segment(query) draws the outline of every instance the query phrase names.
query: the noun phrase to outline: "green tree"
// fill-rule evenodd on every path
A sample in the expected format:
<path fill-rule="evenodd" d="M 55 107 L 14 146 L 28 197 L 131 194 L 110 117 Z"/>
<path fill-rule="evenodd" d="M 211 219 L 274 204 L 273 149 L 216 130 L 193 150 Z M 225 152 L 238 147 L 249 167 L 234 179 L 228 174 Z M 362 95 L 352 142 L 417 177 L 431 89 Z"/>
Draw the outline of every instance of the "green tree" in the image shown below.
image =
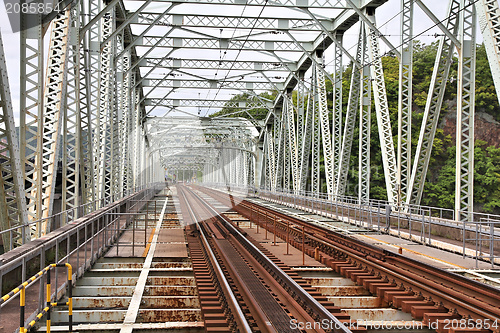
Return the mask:
<path fill-rule="evenodd" d="M 234 117 L 242 117 L 251 119 L 260 120 L 265 119 L 266 116 L 269 110 L 266 108 L 259 108 L 243 109 L 235 107 L 227 106 L 220 111 L 214 113 L 209 116 L 212 117 L 217 117 L 221 116 Z M 258 95 L 259 97 L 251 95 L 247 93 L 239 94 L 230 99 L 230 102 L 241 102 L 246 103 L 267 102 L 272 103 L 277 95 L 277 92 L 265 92 Z"/>
<path fill-rule="evenodd" d="M 433 143 L 433 147 L 422 200 L 423 204 L 453 209 L 455 201 L 455 155 L 456 149 L 452 144 L 452 137 L 444 134 L 443 129 L 438 127 Z M 488 147 L 485 142 L 477 142 L 475 150 L 474 191 L 476 208 L 488 212 L 500 213 L 500 148 Z M 412 127 L 412 151 L 415 152 L 432 74 L 438 48 L 438 42 L 425 45 L 415 40 L 413 60 L 413 102 Z M 488 113 L 500 121 L 500 109 L 484 45 L 477 45 L 476 77 L 476 110 Z M 386 199 L 385 179 L 376 116 L 375 105 L 372 100 L 371 129 L 371 197 L 377 199 Z M 394 143 L 397 149 L 397 134 L 399 71 L 398 59 L 391 54 L 382 58 L 382 62 Z M 346 195 L 357 196 L 359 131 L 356 125 L 354 132 Z M 457 59 L 454 58 L 450 72 L 439 121 L 449 112 L 457 112 L 453 107 L 456 98 L 457 68 Z M 259 109 L 243 111 L 227 107 L 214 115 L 232 114 L 229 116 L 242 116 L 247 118 L 251 115 L 257 119 L 263 119 L 267 113 L 267 109 Z M 342 74 L 344 120 L 347 107 L 351 75 L 353 69 L 352 62 Z M 333 85 L 328 79 L 326 83 L 328 106 L 332 110 Z M 256 98 L 247 94 L 236 95 L 232 100 L 246 100 L 251 101 Z M 259 95 L 270 100 L 274 100 L 276 91 Z M 324 180 L 324 166 L 321 158 L 321 176 Z M 326 192 L 326 184 L 323 183 L 322 190 Z M 296 104 L 296 92 L 292 97 Z"/>

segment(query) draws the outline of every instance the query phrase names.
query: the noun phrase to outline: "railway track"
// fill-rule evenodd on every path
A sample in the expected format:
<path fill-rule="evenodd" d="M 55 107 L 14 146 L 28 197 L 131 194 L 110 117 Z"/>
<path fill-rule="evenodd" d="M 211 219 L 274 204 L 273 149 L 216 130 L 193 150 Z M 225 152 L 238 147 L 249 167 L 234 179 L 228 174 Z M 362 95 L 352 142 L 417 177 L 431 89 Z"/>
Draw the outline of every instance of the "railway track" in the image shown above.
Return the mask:
<path fill-rule="evenodd" d="M 259 245 L 247 239 L 246 235 L 231 224 L 229 219 L 219 214 L 206 202 L 199 196 L 189 189 L 183 186 L 177 186 L 181 200 L 181 206 L 189 212 L 191 220 L 190 233 L 199 237 L 200 241 L 205 247 L 205 254 L 213 252 L 213 256 L 220 260 L 220 270 L 214 270 L 216 265 L 212 264 L 211 276 L 217 276 L 222 284 L 230 286 L 233 293 L 223 295 L 219 292 L 219 298 L 224 304 L 229 299 L 237 299 L 240 311 L 235 312 L 244 316 L 233 316 L 230 320 L 229 326 L 243 331 L 256 332 L 298 332 L 291 324 L 293 320 L 300 322 L 329 322 L 330 326 L 326 329 L 319 327 L 302 330 L 306 332 L 321 332 L 325 331 L 340 332 L 352 332 L 343 324 L 350 321 L 349 315 L 342 313 L 339 307 L 335 307 L 327 298 L 318 292 L 296 273 Z M 352 331 L 365 331 L 364 327 Z M 237 304 L 229 304 L 234 308 Z M 201 300 L 203 313 L 203 300 Z M 229 278 L 220 278 L 224 276 Z"/>
<path fill-rule="evenodd" d="M 76 284 L 73 291 L 73 327 L 80 332 L 161 332 L 174 329 L 202 332 L 382 332 L 373 323 L 391 313 L 397 313 L 396 321 L 425 323 L 428 327 L 418 332 L 477 333 L 498 332 L 500 293 L 498 289 L 367 244 L 345 235 L 332 232 L 252 201 L 230 196 L 226 193 L 201 187 L 194 188 L 178 185 L 176 191 L 162 194 L 146 202 L 141 212 L 137 212 L 118 242 L 106 250 L 104 254 Z M 68 308 L 62 307 L 52 311 L 52 331 L 68 331 Z M 372 312 L 379 317 L 363 325 L 356 318 L 369 318 Z M 391 332 L 416 332 L 411 327 Z M 49 331 L 40 321 L 39 331 Z M 289 246 L 294 255 L 287 256 Z M 313 323 L 309 327 L 298 323 Z"/>
<path fill-rule="evenodd" d="M 500 332 L 500 291 L 495 288 L 453 273 L 378 248 L 347 236 L 313 225 L 263 206 L 210 189 L 196 186 L 196 189 L 212 197 L 258 225 L 263 229 L 274 233 L 283 240 L 288 240 L 289 244 L 316 258 L 327 266 L 370 291 L 386 306 L 391 306 L 411 314 L 413 318 L 423 321 L 424 325 L 439 332 L 459 333 L 464 332 Z"/>

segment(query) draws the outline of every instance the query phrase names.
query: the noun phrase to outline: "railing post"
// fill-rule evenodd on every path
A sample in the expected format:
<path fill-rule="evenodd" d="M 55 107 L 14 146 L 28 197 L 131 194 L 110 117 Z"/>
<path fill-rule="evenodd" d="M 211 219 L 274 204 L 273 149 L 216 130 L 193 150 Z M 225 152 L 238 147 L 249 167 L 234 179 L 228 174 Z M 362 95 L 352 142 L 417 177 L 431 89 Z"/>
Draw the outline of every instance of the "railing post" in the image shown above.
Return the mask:
<path fill-rule="evenodd" d="M 72 266 L 68 263 L 65 264 L 65 265 L 67 269 L 68 279 L 67 284 L 68 282 L 68 303 L 67 301 L 68 309 L 68 316 L 69 328 L 69 332 L 73 332 L 73 310 L 72 289 Z"/>
<path fill-rule="evenodd" d="M 306 265 L 305 264 L 305 232 L 304 225 L 302 225 L 302 266 Z"/>
<path fill-rule="evenodd" d="M 46 319 L 46 333 L 50 333 L 51 325 L 51 271 L 50 273 L 51 268 L 50 267 L 47 271 L 47 278 L 46 294 L 47 292 L 46 299 L 47 314 Z"/>
<path fill-rule="evenodd" d="M 380 213 L 381 215 L 380 209 L 381 211 L 380 206 L 380 202 L 377 203 L 378 215 L 377 213 L 378 217 L 378 229 L 379 233 L 381 229 L 380 222 Z"/>
<path fill-rule="evenodd" d="M 20 327 L 19 332 L 22 333 L 26 333 L 27 331 L 24 326 L 25 308 L 25 287 L 24 283 L 23 283 L 20 289 Z"/>
<path fill-rule="evenodd" d="M 276 246 L 276 235 L 277 219 L 275 214 L 274 217 L 274 239 L 273 246 Z"/>
<path fill-rule="evenodd" d="M 422 223 L 421 228 L 421 241 L 425 246 L 425 215 L 423 207 L 421 211 L 422 216 L 421 223 Z"/>
<path fill-rule="evenodd" d="M 149 212 L 149 200 L 147 200 L 146 203 L 146 209 L 145 226 L 144 239 L 144 243 L 145 249 L 147 246 L 147 230 L 148 226 Z"/>
<path fill-rule="evenodd" d="M 429 231 L 428 244 L 431 245 L 431 235 L 432 221 L 431 208 L 429 208 Z"/>

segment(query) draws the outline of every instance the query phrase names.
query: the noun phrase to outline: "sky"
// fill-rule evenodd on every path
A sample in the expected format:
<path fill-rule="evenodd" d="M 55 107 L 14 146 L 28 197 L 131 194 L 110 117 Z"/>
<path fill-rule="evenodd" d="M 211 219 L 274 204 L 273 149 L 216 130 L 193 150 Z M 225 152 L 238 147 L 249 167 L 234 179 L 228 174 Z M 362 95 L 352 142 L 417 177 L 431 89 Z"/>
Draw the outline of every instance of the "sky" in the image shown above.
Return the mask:
<path fill-rule="evenodd" d="M 19 98 L 20 94 L 19 77 L 19 33 L 12 33 L 4 6 L 0 6 L 0 26 L 6 57 L 13 106 L 16 123 L 19 124 Z M 378 8 L 376 13 L 377 23 L 381 31 L 391 42 L 395 46 L 399 46 L 400 4 L 400 0 L 389 0 L 387 3 Z M 414 5 L 414 36 L 421 33 L 434 25 L 420 9 L 417 5 Z M 447 6 L 447 1 L 424 0 L 423 1 L 436 16 L 440 19 L 444 19 Z M 357 41 L 357 29 L 351 29 L 346 34 L 344 38 L 344 45 L 348 50 L 354 48 Z M 427 44 L 437 40 L 433 35 L 440 32 L 436 27 L 415 38 Z M 327 66 L 326 70 L 331 73 L 333 69 L 331 63 L 332 56 L 327 53 L 326 58 Z M 381 42 L 381 54 L 386 52 L 391 49 Z M 46 45 L 49 38 L 48 33 L 46 36 Z M 479 43 L 482 38 L 478 38 Z"/>

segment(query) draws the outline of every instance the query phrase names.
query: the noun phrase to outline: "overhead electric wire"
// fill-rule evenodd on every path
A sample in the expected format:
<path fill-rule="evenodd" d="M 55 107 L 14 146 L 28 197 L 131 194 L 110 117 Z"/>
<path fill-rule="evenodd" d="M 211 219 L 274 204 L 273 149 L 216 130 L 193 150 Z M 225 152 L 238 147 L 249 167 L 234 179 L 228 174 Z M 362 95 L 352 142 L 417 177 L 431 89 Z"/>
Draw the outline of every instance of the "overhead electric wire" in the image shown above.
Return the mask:
<path fill-rule="evenodd" d="M 251 34 L 258 22 L 258 21 L 262 15 L 264 10 L 265 9 L 268 2 L 268 0 L 266 0 L 264 4 L 261 8 L 260 12 L 256 19 L 254 21 L 253 25 L 250 30 L 238 51 L 238 52 L 234 60 L 231 61 L 231 66 L 227 72 L 225 77 L 223 81 L 221 82 L 224 82 L 233 68 L 244 47 L 246 42 L 248 41 Z M 214 97 L 214 100 L 218 95 L 222 88 L 220 84 Z M 210 105 L 206 111 L 205 115 L 207 115 L 211 108 L 211 106 Z M 229 47 L 229 43 L 226 50 L 226 53 Z M 236 27 L 233 33 L 233 38 L 234 36 L 234 32 L 236 31 Z M 245 6 L 246 8 L 246 3 Z"/>
<path fill-rule="evenodd" d="M 417 39 L 417 38 L 422 36 L 430 30 L 435 28 L 447 20 L 455 18 L 459 13 L 463 11 L 470 6 L 474 5 L 474 4 L 480 0 L 472 0 L 458 11 L 446 16 L 445 18 L 434 24 L 420 33 L 417 34 L 408 39 L 406 42 L 409 42 Z M 385 56 L 395 50 L 403 46 L 403 44 L 400 44 L 390 49 L 383 54 L 380 55 L 376 60 L 382 59 Z M 373 65 L 374 61 L 366 63 L 358 68 L 361 69 Z M 331 81 L 333 85 L 342 81 L 341 80 Z M 356 44 L 346 50 L 348 51 L 357 46 Z M 381 27 L 389 23 L 387 21 L 379 27 Z M 330 62 L 324 66 L 331 65 L 333 61 L 330 61 Z M 442 36 L 437 34 L 432 35 L 433 36 Z M 403 12 L 401 11 L 396 15 L 399 15 Z M 389 21 L 394 19 L 393 16 Z M 414 0 L 411 2 L 413 3 L 416 1 Z M 363 23 L 360 21 L 361 25 Z"/>
<path fill-rule="evenodd" d="M 472 0 L 458 11 L 450 14 L 438 22 L 425 29 L 421 32 L 413 36 L 406 41 L 407 42 L 413 41 L 422 36 L 441 36 L 437 34 L 425 35 L 428 31 L 437 27 L 448 19 L 452 19 L 456 17 L 462 11 L 463 11 L 470 6 L 474 5 L 478 0 Z M 403 44 L 399 44 L 383 53 L 378 58 L 373 61 L 363 64 L 360 69 L 373 65 L 375 61 L 380 59 L 403 46 Z M 248 40 L 248 34 L 247 37 L 238 51 L 238 54 L 231 67 L 226 75 L 225 80 L 230 72 L 229 71 L 233 68 L 234 64 L 241 52 L 245 44 Z M 398 13 L 389 19 L 381 25 L 377 27 L 377 29 L 382 27 L 386 25 L 395 18 L 401 14 L 404 10 L 400 10 Z M 264 9 L 267 4 L 267 0 L 259 14 L 250 32 L 253 30 Z M 352 46 L 346 51 L 349 51 L 358 46 L 356 44 Z M 333 86 L 342 80 L 332 81 L 331 81 Z M 211 105 L 205 113 L 207 115 L 211 108 Z M 334 61 L 330 61 L 325 67 L 332 64 Z M 221 89 L 220 86 L 215 96 L 217 96 Z M 311 85 L 312 85 L 317 87 L 315 83 L 311 81 Z M 361 20 L 359 24 L 364 24 Z M 413 0 L 412 2 L 414 5 L 415 1 Z"/>

